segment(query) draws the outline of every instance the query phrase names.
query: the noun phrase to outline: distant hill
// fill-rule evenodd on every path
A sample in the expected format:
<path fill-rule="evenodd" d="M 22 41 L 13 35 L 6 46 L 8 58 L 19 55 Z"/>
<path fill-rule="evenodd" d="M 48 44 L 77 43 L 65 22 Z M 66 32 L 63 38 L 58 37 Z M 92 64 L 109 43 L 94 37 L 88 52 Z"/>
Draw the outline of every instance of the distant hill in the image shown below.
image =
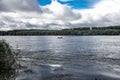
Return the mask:
<path fill-rule="evenodd" d="M 32 36 L 47 35 L 120 35 L 120 26 L 112 26 L 108 27 L 96 27 L 90 28 L 86 27 L 82 28 L 73 28 L 69 29 L 55 30 L 40 30 L 36 29 L 26 30 L 19 30 L 5 31 L 0 31 L 0 35 L 4 36 L 8 35 L 17 36 Z"/>

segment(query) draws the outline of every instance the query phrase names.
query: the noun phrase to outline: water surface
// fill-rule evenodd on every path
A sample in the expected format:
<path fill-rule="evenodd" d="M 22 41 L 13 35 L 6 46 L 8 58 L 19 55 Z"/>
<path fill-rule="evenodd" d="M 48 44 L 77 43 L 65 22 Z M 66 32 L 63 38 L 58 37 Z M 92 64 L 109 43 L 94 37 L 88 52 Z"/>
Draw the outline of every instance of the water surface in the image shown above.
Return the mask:
<path fill-rule="evenodd" d="M 20 63 L 22 67 L 19 72 L 18 77 L 17 75 L 16 80 L 93 80 L 97 79 L 104 80 L 120 80 L 120 36 L 63 36 L 63 38 L 62 39 L 58 39 L 57 36 L 1 36 L 0 39 L 4 39 L 15 49 L 19 48 L 21 51 L 20 50 L 21 55 L 25 57 L 20 61 Z"/>

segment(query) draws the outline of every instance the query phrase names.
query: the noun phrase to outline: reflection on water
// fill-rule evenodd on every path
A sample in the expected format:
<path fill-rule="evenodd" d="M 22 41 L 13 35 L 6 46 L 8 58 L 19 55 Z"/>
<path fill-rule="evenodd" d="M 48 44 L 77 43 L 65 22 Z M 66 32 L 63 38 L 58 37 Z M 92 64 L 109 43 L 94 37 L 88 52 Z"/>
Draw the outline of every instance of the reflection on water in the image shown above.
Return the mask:
<path fill-rule="evenodd" d="M 63 36 L 63 38 L 62 39 L 58 39 L 57 36 L 11 36 L 7 36 L 5 37 L 1 36 L 0 38 L 2 39 L 6 39 L 14 48 L 14 50 L 18 44 L 19 48 L 20 50 L 21 48 L 21 55 L 25 58 L 22 58 L 19 60 L 21 65 L 20 64 L 20 68 L 18 76 L 17 75 L 16 80 L 119 80 L 120 78 L 120 36 Z"/>

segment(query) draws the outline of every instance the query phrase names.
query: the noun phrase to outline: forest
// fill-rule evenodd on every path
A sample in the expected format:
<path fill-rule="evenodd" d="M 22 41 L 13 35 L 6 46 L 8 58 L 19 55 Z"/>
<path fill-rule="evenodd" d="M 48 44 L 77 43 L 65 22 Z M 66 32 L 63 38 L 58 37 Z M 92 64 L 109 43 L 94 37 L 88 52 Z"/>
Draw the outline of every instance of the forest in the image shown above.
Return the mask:
<path fill-rule="evenodd" d="M 120 26 L 111 26 L 107 27 L 96 27 L 88 28 L 90 27 L 76 28 L 65 29 L 59 30 L 47 30 L 33 29 L 16 30 L 6 31 L 0 31 L 0 35 L 3 36 L 9 35 L 14 36 L 32 36 L 47 35 L 120 35 Z"/>

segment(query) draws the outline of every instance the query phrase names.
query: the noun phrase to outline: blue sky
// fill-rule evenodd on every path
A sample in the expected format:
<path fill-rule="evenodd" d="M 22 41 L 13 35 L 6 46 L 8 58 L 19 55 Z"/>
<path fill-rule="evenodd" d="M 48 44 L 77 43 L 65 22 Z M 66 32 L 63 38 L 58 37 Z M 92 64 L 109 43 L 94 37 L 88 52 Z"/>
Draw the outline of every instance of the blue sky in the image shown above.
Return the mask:
<path fill-rule="evenodd" d="M 60 2 L 62 4 L 66 4 L 70 6 L 75 9 L 87 9 L 92 8 L 95 4 L 99 2 L 101 0 L 75 0 L 65 1 L 65 2 L 61 0 L 58 0 L 58 2 Z M 38 0 L 39 4 L 42 6 L 44 6 L 51 3 L 51 0 Z"/>

